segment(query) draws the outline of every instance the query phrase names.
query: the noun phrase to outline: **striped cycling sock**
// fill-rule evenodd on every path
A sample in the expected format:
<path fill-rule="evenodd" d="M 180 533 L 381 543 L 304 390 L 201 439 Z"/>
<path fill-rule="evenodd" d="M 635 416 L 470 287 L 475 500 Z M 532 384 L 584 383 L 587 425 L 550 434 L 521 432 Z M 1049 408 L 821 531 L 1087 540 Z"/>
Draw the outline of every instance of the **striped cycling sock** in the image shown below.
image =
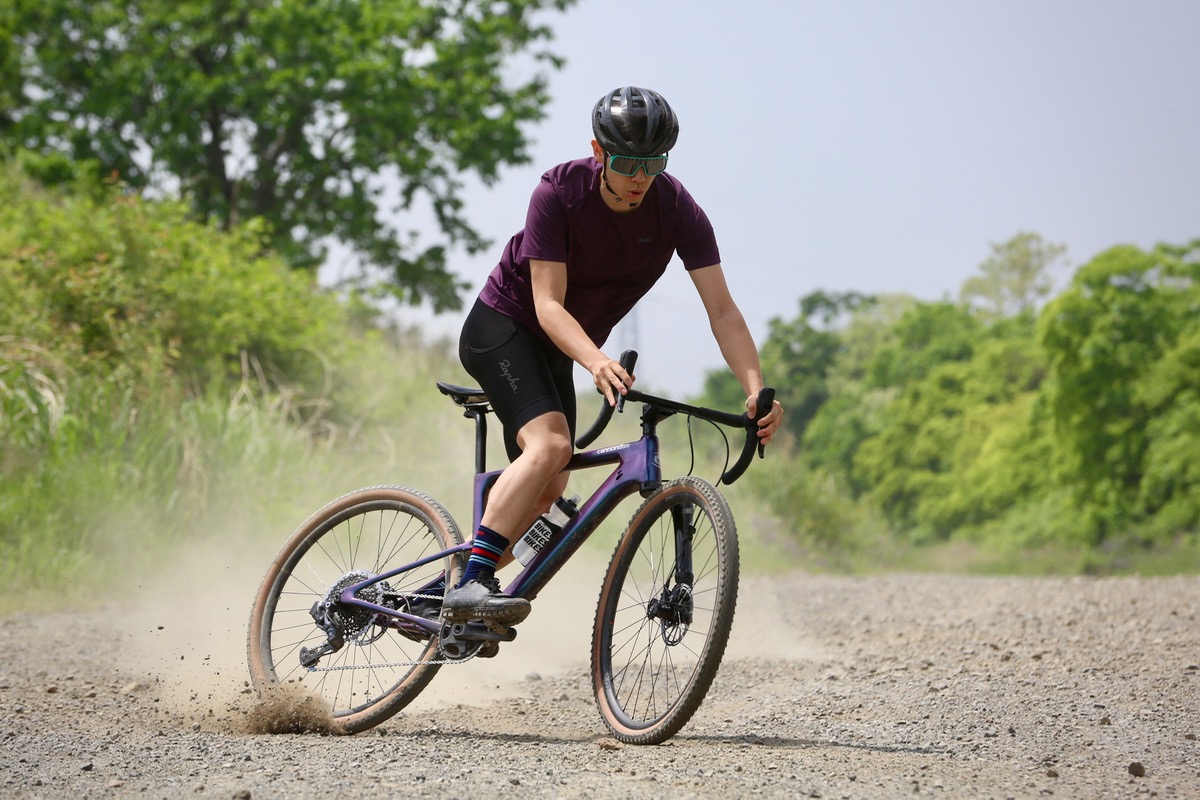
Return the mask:
<path fill-rule="evenodd" d="M 461 586 L 472 580 L 493 577 L 499 560 L 509 545 L 508 539 L 500 534 L 481 525 L 475 537 L 472 551 L 462 578 L 457 586 Z"/>

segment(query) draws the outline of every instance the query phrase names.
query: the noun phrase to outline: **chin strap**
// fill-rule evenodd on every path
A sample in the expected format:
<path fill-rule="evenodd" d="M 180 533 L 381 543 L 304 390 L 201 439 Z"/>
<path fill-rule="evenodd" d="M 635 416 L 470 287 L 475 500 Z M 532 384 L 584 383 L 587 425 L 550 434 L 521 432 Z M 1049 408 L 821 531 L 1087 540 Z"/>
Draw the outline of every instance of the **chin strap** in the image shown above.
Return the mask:
<path fill-rule="evenodd" d="M 604 188 L 621 202 L 627 202 L 622 200 L 621 201 L 619 194 L 612 189 L 607 179 L 607 161 L 605 160 L 602 164 L 602 179 Z M 629 207 L 632 209 L 637 206 L 637 202 L 628 202 Z"/>

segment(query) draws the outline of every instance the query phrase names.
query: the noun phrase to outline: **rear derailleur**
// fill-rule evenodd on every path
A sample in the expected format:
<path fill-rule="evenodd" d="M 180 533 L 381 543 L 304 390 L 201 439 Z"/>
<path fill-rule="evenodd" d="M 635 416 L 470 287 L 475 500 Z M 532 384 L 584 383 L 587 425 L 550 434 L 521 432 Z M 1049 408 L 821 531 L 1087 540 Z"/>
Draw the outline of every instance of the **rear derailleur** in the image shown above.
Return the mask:
<path fill-rule="evenodd" d="M 310 610 L 310 615 L 318 627 L 323 630 L 327 638 L 326 642 L 313 649 L 302 647 L 299 654 L 300 665 L 308 669 L 314 668 L 324 656 L 341 650 L 348 639 L 359 644 L 370 644 L 386 632 L 386 628 L 376 625 L 377 612 L 366 608 L 344 605 L 341 601 L 341 593 L 349 587 L 370 579 L 370 574 L 364 571 L 351 571 L 342 576 Z M 386 597 L 395 595 L 384 581 L 361 588 L 355 595 L 356 599 L 379 605 Z"/>

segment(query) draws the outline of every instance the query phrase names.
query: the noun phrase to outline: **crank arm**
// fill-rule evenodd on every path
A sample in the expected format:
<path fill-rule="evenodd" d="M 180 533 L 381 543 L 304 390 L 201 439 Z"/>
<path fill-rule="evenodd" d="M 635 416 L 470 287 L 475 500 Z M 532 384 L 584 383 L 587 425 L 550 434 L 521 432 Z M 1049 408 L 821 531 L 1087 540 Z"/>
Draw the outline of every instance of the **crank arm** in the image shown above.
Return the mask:
<path fill-rule="evenodd" d="M 442 628 L 442 638 L 452 638 L 469 641 L 498 641 L 508 642 L 514 640 L 517 632 L 514 628 L 501 626 L 492 627 L 482 622 L 470 622 L 466 623 L 445 623 Z"/>

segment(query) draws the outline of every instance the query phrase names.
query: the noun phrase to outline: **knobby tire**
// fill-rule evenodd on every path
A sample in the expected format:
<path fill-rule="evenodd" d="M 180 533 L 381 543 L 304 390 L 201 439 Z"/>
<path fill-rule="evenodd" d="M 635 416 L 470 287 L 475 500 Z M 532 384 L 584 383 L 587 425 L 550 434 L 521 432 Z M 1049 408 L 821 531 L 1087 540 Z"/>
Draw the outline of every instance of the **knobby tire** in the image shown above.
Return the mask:
<path fill-rule="evenodd" d="M 300 647 L 317 648 L 329 639 L 309 613 L 339 579 L 355 569 L 376 575 L 462 543 L 463 537 L 447 510 L 429 496 L 402 487 L 382 486 L 354 491 L 327 505 L 301 525 L 277 554 L 259 588 L 250 617 L 247 648 L 252 682 L 260 696 L 293 684 L 317 696 L 328 717 L 323 729 L 336 734 L 353 734 L 373 727 L 397 713 L 419 694 L 439 670 L 436 664 L 395 665 L 399 663 L 436 660 L 439 655 L 436 635 L 421 643 L 370 623 L 363 625 L 358 641 L 347 640 L 341 650 L 323 657 L 319 666 L 349 668 L 311 673 L 299 663 Z M 445 571 L 455 580 L 462 564 L 458 558 L 443 558 L 389 580 L 390 588 L 410 593 Z"/>
<path fill-rule="evenodd" d="M 668 481 L 638 509 L 616 547 L 601 590 L 594 624 L 591 666 L 595 696 L 602 717 L 617 740 L 632 744 L 658 744 L 676 734 L 699 708 L 718 670 L 730 633 L 737 597 L 739 558 L 735 523 L 727 502 L 713 486 L 700 478 L 686 477 Z M 693 619 L 686 631 L 649 616 L 653 601 L 674 582 L 675 530 L 682 508 L 692 508 L 693 542 Z"/>

